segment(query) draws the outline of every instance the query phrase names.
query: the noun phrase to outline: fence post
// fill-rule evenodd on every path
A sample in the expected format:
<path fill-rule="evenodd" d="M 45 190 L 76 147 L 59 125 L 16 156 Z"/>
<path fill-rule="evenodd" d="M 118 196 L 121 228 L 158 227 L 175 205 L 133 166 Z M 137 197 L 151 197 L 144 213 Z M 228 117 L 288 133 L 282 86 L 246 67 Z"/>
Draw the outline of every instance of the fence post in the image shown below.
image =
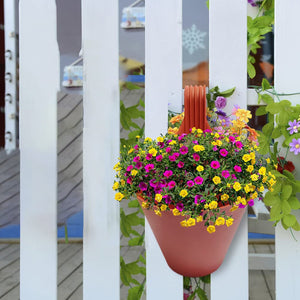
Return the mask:
<path fill-rule="evenodd" d="M 163 1 L 146 1 L 146 9 L 145 58 L 146 62 L 145 121 L 145 135 L 154 138 L 158 137 L 161 133 L 165 134 L 167 130 L 168 102 L 175 104 L 175 110 L 180 108 L 182 101 L 182 48 L 181 44 L 182 22 L 182 0 L 165 0 Z M 167 265 L 157 243 L 148 223 L 146 221 L 146 239 L 147 261 L 147 299 L 152 300 L 167 299 L 178 300 L 183 298 L 183 284 L 182 277 L 171 270 Z"/>
<path fill-rule="evenodd" d="M 275 37 L 275 65 L 274 69 L 275 73 L 275 88 L 278 93 L 299 93 L 299 76 L 298 71 L 300 67 L 299 53 L 300 51 L 300 42 L 298 38 L 300 31 L 298 21 L 298 13 L 300 10 L 300 2 L 291 0 L 283 1 L 275 1 L 275 27 L 274 31 Z M 300 275 L 300 232 L 293 232 L 294 238 L 290 231 L 286 231 L 279 223 L 276 227 L 275 251 L 276 255 L 276 299 L 280 300 L 287 299 L 299 299 L 300 291 L 300 286 L 297 279 Z M 293 160 L 297 170 L 296 177 L 300 181 L 300 158 L 292 154 L 286 159 Z M 294 106 L 300 103 L 300 96 L 296 95 L 289 97 L 285 96 L 280 98 L 290 100 Z M 300 219 L 300 214 L 298 210 L 295 214 L 299 223 Z"/>
<path fill-rule="evenodd" d="M 238 104 L 242 108 L 246 108 L 247 104 L 247 1 L 233 0 L 229 1 L 210 1 L 209 10 L 209 29 L 209 55 L 210 59 L 209 70 L 210 77 L 209 79 L 210 87 L 219 86 L 221 90 L 236 87 L 235 95 L 230 98 L 228 111 L 230 111 L 234 104 Z M 244 300 L 248 299 L 248 236 L 247 213 L 243 219 L 222 266 L 215 272 L 211 275 L 211 300 L 224 299 L 235 299 Z M 235 288 L 227 282 L 233 278 L 235 281 Z"/>
<path fill-rule="evenodd" d="M 83 298 L 87 300 L 94 299 L 109 299 L 116 300 L 120 298 L 120 275 L 119 271 L 120 259 L 119 205 L 115 199 L 112 187 L 114 176 L 113 168 L 119 154 L 120 128 L 119 113 L 120 109 L 119 102 L 119 90 L 118 31 L 119 27 L 118 14 L 118 0 L 102 0 L 95 1 L 89 0 L 82 0 L 82 24 L 84 68 L 84 80 L 83 84 L 84 100 L 83 158 L 84 217 L 83 256 Z"/>
<path fill-rule="evenodd" d="M 59 54 L 57 42 L 56 17 L 56 4 L 54 0 L 37 1 L 33 0 L 20 0 L 20 162 L 20 217 L 21 231 L 20 262 L 20 299 L 25 300 L 52 300 L 57 298 L 57 92 L 59 88 Z"/>

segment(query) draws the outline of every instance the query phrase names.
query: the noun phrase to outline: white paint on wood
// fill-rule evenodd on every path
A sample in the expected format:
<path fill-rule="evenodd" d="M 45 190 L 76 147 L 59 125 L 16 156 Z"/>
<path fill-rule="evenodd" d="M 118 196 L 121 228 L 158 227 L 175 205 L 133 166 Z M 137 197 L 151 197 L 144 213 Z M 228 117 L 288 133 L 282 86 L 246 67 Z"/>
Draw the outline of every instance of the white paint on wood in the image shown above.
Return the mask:
<path fill-rule="evenodd" d="M 17 0 L 4 0 L 4 13 L 5 17 L 4 19 L 5 41 L 5 110 L 5 148 L 8 152 L 17 148 L 17 103 L 18 99 L 17 84 L 18 86 L 17 77 L 17 61 L 18 57 L 17 38 L 17 22 L 16 18 L 18 9 L 18 5 Z"/>
<path fill-rule="evenodd" d="M 209 51 L 210 62 L 209 69 L 210 79 L 209 77 L 210 87 L 219 86 L 221 91 L 236 86 L 236 91 L 230 99 L 227 111 L 231 111 L 233 104 L 237 104 L 242 108 L 246 108 L 247 102 L 247 16 L 247 1 L 231 0 L 229 1 L 210 1 L 210 5 L 209 14 L 210 14 Z M 244 300 L 248 299 L 248 257 L 247 216 L 245 215 L 230 248 L 222 266 L 215 272 L 211 275 L 211 299 L 237 299 Z M 238 278 L 238 288 L 234 289 L 231 284 L 225 284 L 229 278 Z"/>
<path fill-rule="evenodd" d="M 299 21 L 300 1 L 287 0 L 285 1 L 276 1 L 275 6 L 275 27 L 274 31 L 275 35 L 275 90 L 279 93 L 299 93 L 299 78 L 298 71 L 300 67 L 299 53 L 300 51 L 300 42 L 298 38 L 300 32 Z M 277 225 L 276 230 L 276 299 L 280 300 L 287 299 L 298 299 L 300 294 L 300 286 L 297 279 L 300 275 L 300 232 L 294 232 L 295 240 L 289 231 L 284 230 L 281 225 Z M 300 180 L 300 158 L 292 154 L 288 156 L 288 160 L 293 160 L 297 171 L 296 178 Z M 289 99 L 295 105 L 300 103 L 300 95 L 290 97 L 284 96 L 283 99 Z M 300 213 L 296 212 L 297 219 L 300 221 Z"/>
<path fill-rule="evenodd" d="M 59 88 L 59 54 L 56 36 L 56 5 L 54 0 L 37 1 L 33 0 L 20 0 L 20 161 L 20 220 L 21 228 L 20 265 L 20 296 L 22 300 L 51 300 L 56 299 L 57 292 L 57 104 L 57 92 Z"/>
<path fill-rule="evenodd" d="M 182 22 L 182 0 L 166 0 L 164 1 L 146 1 L 146 19 L 145 46 L 146 50 L 145 57 L 146 62 L 145 119 L 145 135 L 154 138 L 158 137 L 161 133 L 165 134 L 167 130 L 168 102 L 173 102 L 172 109 L 181 112 L 182 94 L 182 48 L 181 44 Z M 148 223 L 146 221 L 146 240 L 147 262 L 147 299 L 151 300 L 164 299 L 170 299 L 174 300 L 183 298 L 183 286 L 182 277 L 171 270 L 167 265 Z"/>
<path fill-rule="evenodd" d="M 120 127 L 119 123 L 119 103 L 118 32 L 119 28 L 118 13 L 118 0 L 107 1 L 103 0 L 96 1 L 82 0 L 82 22 L 84 69 L 84 81 L 83 85 L 84 103 L 83 155 L 84 201 L 84 221 L 83 256 L 84 260 L 83 269 L 83 296 L 85 300 L 101 298 L 106 299 L 119 299 L 120 295 L 119 286 L 119 249 L 120 245 L 119 236 L 119 205 L 115 199 L 112 187 L 114 176 L 113 168 L 119 154 Z"/>

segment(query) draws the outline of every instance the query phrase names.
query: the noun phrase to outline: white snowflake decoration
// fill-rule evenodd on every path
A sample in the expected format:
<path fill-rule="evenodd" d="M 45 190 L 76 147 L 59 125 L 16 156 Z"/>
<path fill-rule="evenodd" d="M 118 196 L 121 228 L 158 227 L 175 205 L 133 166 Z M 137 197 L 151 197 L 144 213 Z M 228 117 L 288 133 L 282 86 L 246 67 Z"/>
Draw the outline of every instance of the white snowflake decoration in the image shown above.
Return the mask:
<path fill-rule="evenodd" d="M 183 46 L 189 53 L 191 55 L 197 50 L 201 48 L 205 50 L 204 38 L 207 34 L 207 32 L 201 32 L 194 23 L 189 29 L 183 30 L 182 35 L 182 44 Z"/>

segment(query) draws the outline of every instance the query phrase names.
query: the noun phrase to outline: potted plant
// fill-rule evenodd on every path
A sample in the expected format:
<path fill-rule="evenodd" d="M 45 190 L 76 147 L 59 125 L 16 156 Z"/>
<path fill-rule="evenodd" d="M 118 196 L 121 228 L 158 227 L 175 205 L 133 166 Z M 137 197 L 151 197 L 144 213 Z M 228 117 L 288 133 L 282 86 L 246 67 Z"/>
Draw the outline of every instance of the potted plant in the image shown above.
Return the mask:
<path fill-rule="evenodd" d="M 217 107 L 210 116 L 210 129 L 191 128 L 188 133 L 174 134 L 174 129 L 165 135 L 161 135 L 154 140 L 148 137 L 144 139 L 138 138 L 136 145 L 130 148 L 124 147 L 119 161 L 115 167 L 117 174 L 113 187 L 116 192 L 115 199 L 120 201 L 124 198 L 137 197 L 140 203 L 169 266 L 180 274 L 191 277 L 197 277 L 209 274 L 216 270 L 221 264 L 224 258 L 247 205 L 253 205 L 254 198 L 261 197 L 265 188 L 271 188 L 275 182 L 272 174 L 268 173 L 268 165 L 266 159 L 257 155 L 257 136 L 255 130 L 246 125 L 251 116 L 250 112 L 236 107 L 232 114 L 232 121 L 222 110 L 225 106 L 226 99 L 218 98 L 216 100 Z"/>

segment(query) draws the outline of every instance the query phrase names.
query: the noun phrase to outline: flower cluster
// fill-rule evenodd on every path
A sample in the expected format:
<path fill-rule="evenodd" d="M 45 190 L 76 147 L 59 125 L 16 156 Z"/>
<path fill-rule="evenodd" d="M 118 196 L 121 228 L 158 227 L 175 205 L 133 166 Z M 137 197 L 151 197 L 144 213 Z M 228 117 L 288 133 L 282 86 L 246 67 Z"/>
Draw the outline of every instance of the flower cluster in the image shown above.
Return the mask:
<path fill-rule="evenodd" d="M 117 173 L 113 188 L 117 192 L 114 198 L 118 201 L 139 194 L 144 198 L 143 207 L 153 209 L 158 216 L 164 211 L 171 210 L 174 216 L 186 216 L 181 225 L 186 227 L 193 226 L 198 222 L 204 222 L 208 232 L 213 233 L 219 225 L 231 226 L 234 221 L 232 216 L 220 211 L 220 207 L 231 205 L 231 211 L 254 204 L 254 199 L 261 196 L 265 188 L 271 189 L 275 183 L 274 176 L 268 170 L 268 160 L 257 156 L 256 132 L 245 123 L 250 116 L 248 111 L 237 108 L 234 113 L 236 119 L 230 122 L 230 127 L 217 127 L 212 130 L 191 129 L 189 134 L 183 134 L 169 133 L 154 140 L 150 138 L 139 140 L 135 146 L 123 149 L 119 163 L 115 167 Z"/>
<path fill-rule="evenodd" d="M 300 117 L 298 120 L 290 121 L 289 124 L 290 128 L 289 126 L 287 129 L 291 135 L 297 134 L 300 130 Z M 292 152 L 296 155 L 298 155 L 299 152 L 300 154 L 300 138 L 293 138 L 289 145 L 290 147 L 290 152 Z M 299 136 L 299 135 L 300 134 L 296 135 Z"/>

